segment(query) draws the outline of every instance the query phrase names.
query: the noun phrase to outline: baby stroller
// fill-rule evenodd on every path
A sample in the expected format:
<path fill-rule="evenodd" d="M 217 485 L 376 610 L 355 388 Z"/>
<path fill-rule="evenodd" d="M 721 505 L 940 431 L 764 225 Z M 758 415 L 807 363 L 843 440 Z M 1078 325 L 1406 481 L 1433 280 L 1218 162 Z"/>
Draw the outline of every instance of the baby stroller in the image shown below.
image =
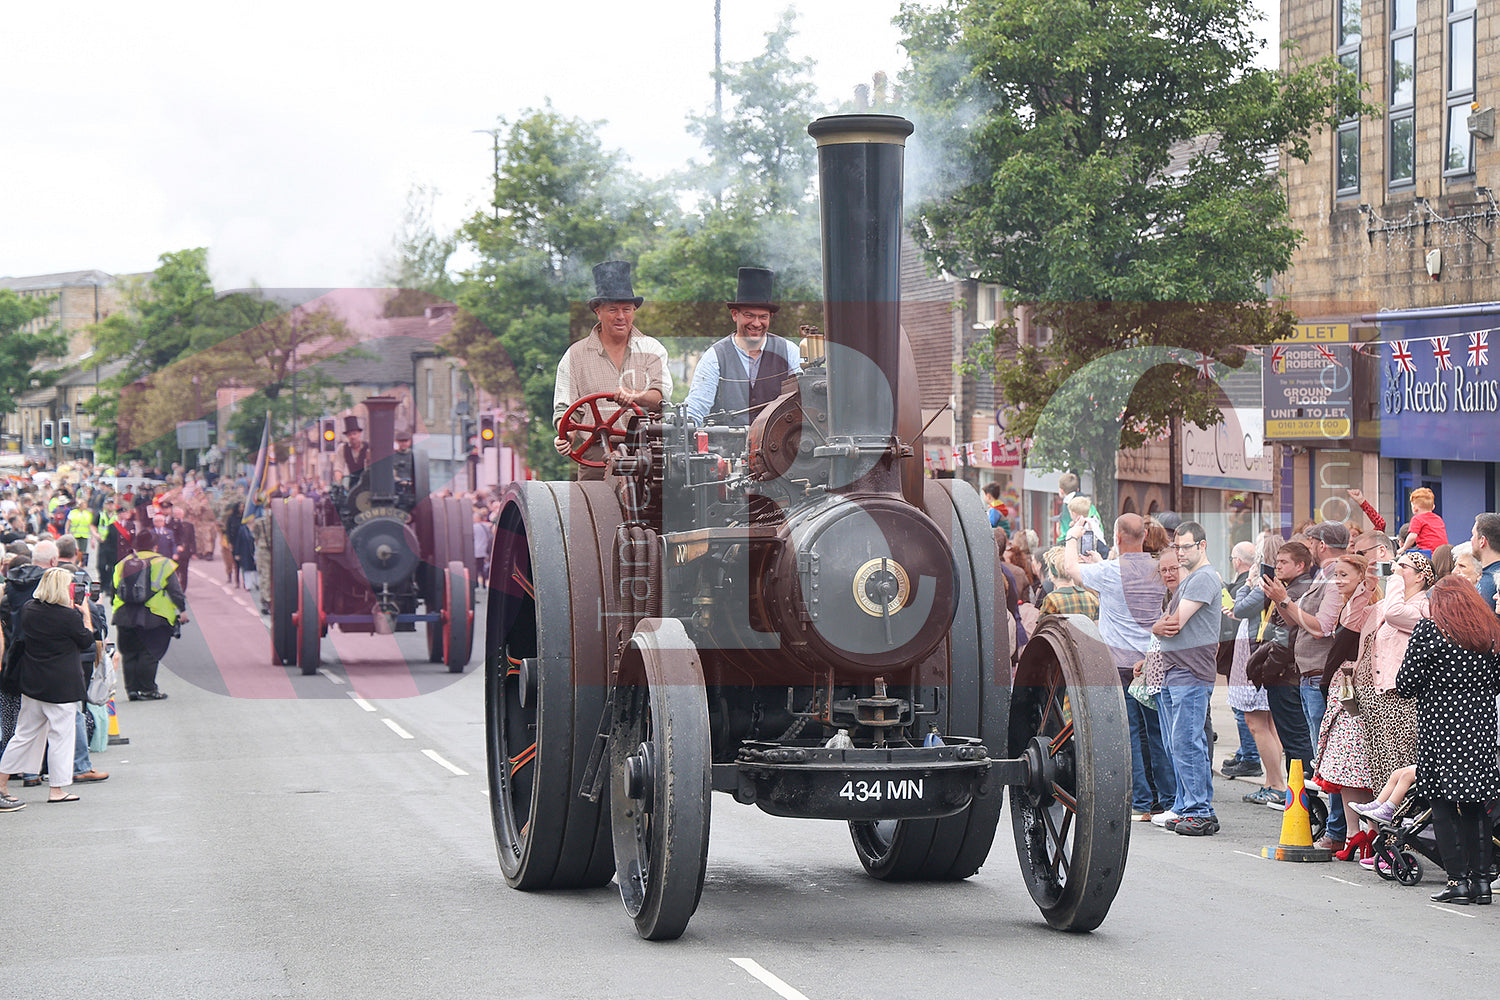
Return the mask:
<path fill-rule="evenodd" d="M 1432 809 L 1426 800 L 1409 793 L 1395 812 L 1391 822 L 1381 824 L 1371 847 L 1375 859 L 1374 870 L 1384 879 L 1413 887 L 1421 882 L 1424 872 L 1417 855 L 1425 858 L 1442 871 L 1443 865 L 1433 829 Z M 1496 820 L 1500 813 L 1500 801 L 1489 803 L 1488 814 L 1490 819 L 1492 846 L 1492 860 L 1487 878 L 1492 884 L 1498 875 L 1494 858 L 1500 857 L 1500 839 L 1497 835 Z"/>

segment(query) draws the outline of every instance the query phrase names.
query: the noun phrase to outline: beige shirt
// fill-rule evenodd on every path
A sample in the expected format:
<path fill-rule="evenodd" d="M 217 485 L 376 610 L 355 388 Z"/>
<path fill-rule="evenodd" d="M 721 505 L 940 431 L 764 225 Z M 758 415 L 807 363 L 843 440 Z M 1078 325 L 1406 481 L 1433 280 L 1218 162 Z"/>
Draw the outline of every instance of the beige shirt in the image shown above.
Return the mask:
<path fill-rule="evenodd" d="M 555 428 L 568 407 L 579 398 L 599 392 L 612 393 L 622 387 L 639 392 L 658 389 L 665 401 L 670 399 L 673 385 L 668 366 L 668 353 L 660 342 L 633 327 L 621 366 L 616 366 L 608 354 L 600 336 L 600 327 L 597 323 L 586 338 L 571 345 L 558 364 L 554 392 L 553 422 Z M 600 413 L 607 419 L 620 408 L 612 399 L 599 402 Z M 591 420 L 591 414 L 581 416 Z"/>

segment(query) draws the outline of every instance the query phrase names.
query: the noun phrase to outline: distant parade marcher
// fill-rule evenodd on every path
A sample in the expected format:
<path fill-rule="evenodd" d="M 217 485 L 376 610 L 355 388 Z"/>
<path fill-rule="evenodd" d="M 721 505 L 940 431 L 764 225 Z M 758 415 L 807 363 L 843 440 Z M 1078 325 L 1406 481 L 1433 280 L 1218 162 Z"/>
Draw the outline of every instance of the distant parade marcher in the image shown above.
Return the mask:
<path fill-rule="evenodd" d="M 735 301 L 726 303 L 735 324 L 735 333 L 716 342 L 699 360 L 685 404 L 690 418 L 701 424 L 710 413 L 722 413 L 724 422 L 733 426 L 747 426 L 761 409 L 779 396 L 784 379 L 801 371 L 800 349 L 793 342 L 769 333 L 770 324 L 779 307 L 773 300 L 773 271 L 761 267 L 740 267 Z"/>
<path fill-rule="evenodd" d="M 608 420 L 619 407 L 634 404 L 648 410 L 657 410 L 673 390 L 667 351 L 660 342 L 642 333 L 634 325 L 634 316 L 644 299 L 633 292 L 629 262 L 607 261 L 593 267 L 596 294 L 587 303 L 598 320 L 586 338 L 571 345 L 558 363 L 554 391 L 553 424 L 558 432 L 553 444 L 558 452 L 565 455 L 584 442 L 576 435 L 563 436 L 558 428 L 565 412 L 576 400 L 598 393 L 610 393 L 613 399 L 600 405 L 601 414 Z M 604 480 L 607 469 L 580 465 L 575 473 L 578 480 Z M 581 456 L 594 462 L 604 462 L 608 450 L 594 441 Z"/>
<path fill-rule="evenodd" d="M 116 627 L 125 685 L 129 700 L 161 700 L 168 696 L 156 686 L 157 668 L 180 624 L 187 622 L 185 597 L 178 581 L 176 563 L 156 551 L 160 535 L 153 531 L 141 531 L 136 538 L 134 555 L 121 560 L 115 571 L 114 583 L 116 595 L 113 603 L 112 620 Z M 144 600 L 137 601 L 134 584 L 144 575 Z"/>
<path fill-rule="evenodd" d="M 86 563 L 88 555 L 90 538 L 94 531 L 94 519 L 89 509 L 80 505 L 73 508 L 67 516 L 66 533 L 70 535 L 76 540 L 81 560 Z"/>
<path fill-rule="evenodd" d="M 193 522 L 185 518 L 183 508 L 175 505 L 172 509 L 172 516 L 168 523 L 168 527 L 171 532 L 173 543 L 174 560 L 177 564 L 177 575 L 179 583 L 185 593 L 187 586 L 188 566 L 197 550 L 196 531 Z"/>

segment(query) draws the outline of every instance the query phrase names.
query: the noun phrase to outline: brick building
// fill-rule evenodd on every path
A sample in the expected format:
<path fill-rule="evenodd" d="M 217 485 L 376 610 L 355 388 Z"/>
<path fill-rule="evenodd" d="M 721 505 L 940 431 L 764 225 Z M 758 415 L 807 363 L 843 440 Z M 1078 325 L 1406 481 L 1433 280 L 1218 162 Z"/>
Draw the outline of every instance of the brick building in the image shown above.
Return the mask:
<path fill-rule="evenodd" d="M 1500 80 L 1500 27 L 1493 6 L 1467 0 L 1282 0 L 1281 35 L 1309 59 L 1333 54 L 1368 86 L 1366 99 L 1384 110 L 1384 117 L 1352 119 L 1315 139 L 1309 163 L 1285 160 L 1291 214 L 1306 238 L 1274 291 L 1291 302 L 1305 322 L 1348 330 L 1348 360 L 1348 375 L 1354 380 L 1353 419 L 1340 427 L 1343 436 L 1280 441 L 1281 502 L 1288 519 L 1341 516 L 1343 487 L 1362 487 L 1395 525 L 1406 518 L 1405 493 L 1423 483 L 1447 494 L 1443 512 L 1456 542 L 1464 538 L 1473 513 L 1496 508 L 1496 464 L 1500 457 L 1500 416 L 1492 409 L 1459 409 L 1490 381 L 1487 365 L 1468 363 L 1469 336 L 1500 326 L 1500 282 L 1495 255 L 1497 200 L 1494 191 L 1500 159 L 1494 136 L 1494 95 Z M 1444 386 L 1445 406 L 1437 412 L 1415 411 L 1402 403 L 1427 384 Z M 1407 372 L 1392 356 L 1395 340 L 1408 345 L 1414 371 Z"/>

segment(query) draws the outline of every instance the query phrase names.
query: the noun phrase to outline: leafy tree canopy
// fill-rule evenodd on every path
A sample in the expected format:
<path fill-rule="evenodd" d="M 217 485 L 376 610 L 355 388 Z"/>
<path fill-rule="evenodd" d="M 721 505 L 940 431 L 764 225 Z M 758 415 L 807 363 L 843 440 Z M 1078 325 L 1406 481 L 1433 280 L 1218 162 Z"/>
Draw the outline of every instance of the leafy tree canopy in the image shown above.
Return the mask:
<path fill-rule="evenodd" d="M 40 386 L 55 378 L 56 373 L 39 374 L 35 370 L 38 363 L 63 356 L 67 349 L 66 337 L 58 331 L 55 322 L 35 332 L 25 329 L 36 320 L 46 316 L 53 300 L 24 297 L 9 289 L 0 289 L 0 413 L 15 412 L 19 396 L 29 390 L 34 378 Z"/>
<path fill-rule="evenodd" d="M 949 0 L 934 7 L 906 4 L 897 20 L 913 62 L 900 90 L 919 128 L 915 158 L 926 188 L 917 199 L 913 232 L 934 265 L 1001 286 L 1053 333 L 1049 345 L 1016 347 L 1013 324 L 998 325 L 974 362 L 993 371 L 1013 409 L 1012 434 L 1031 436 L 1045 404 L 1073 371 L 1114 351 L 1155 345 L 1188 348 L 1237 366 L 1244 356 L 1234 345 L 1264 344 L 1291 331 L 1292 314 L 1264 301 L 1267 281 L 1287 268 L 1301 234 L 1291 225 L 1279 173 L 1267 165 L 1280 150 L 1306 160 L 1312 135 L 1331 122 L 1373 110 L 1362 102 L 1359 82 L 1330 58 L 1278 72 L 1257 67 L 1251 0 Z M 1212 385 L 1188 367 L 1170 365 L 1148 371 L 1132 392 L 1121 445 L 1128 448 L 1165 429 L 1175 416 L 1207 424 L 1220 418 Z M 1112 480 L 1113 455 L 1090 455 L 1097 481 Z M 1077 455 L 1086 449 L 1064 443 L 1056 453 Z M 1099 416 L 1119 424 L 1118 411 Z"/>

